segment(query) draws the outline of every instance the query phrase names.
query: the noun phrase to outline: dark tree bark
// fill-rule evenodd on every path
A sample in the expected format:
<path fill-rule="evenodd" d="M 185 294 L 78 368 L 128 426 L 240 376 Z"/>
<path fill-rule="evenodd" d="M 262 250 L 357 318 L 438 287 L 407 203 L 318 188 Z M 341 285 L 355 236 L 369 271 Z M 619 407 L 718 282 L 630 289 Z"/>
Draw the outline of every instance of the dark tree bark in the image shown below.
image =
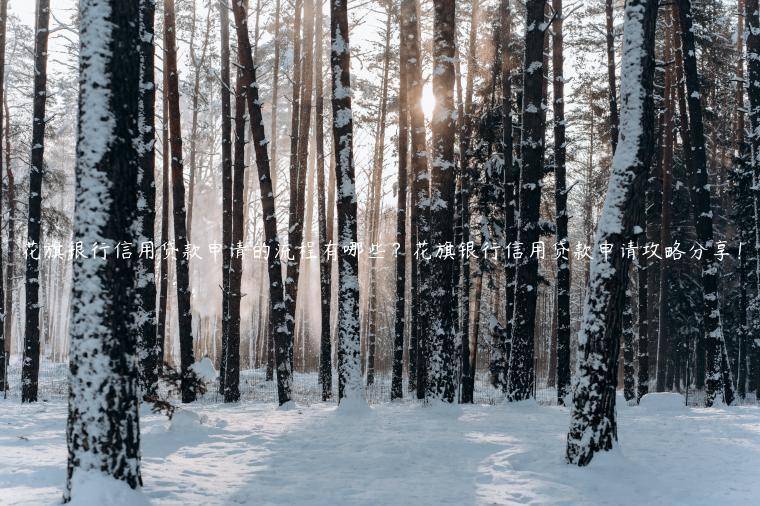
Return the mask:
<path fill-rule="evenodd" d="M 221 90 L 221 150 L 222 172 L 222 328 L 221 357 L 219 373 L 219 392 L 224 396 L 226 389 L 225 383 L 226 375 L 227 349 L 230 337 L 231 318 L 230 307 L 230 281 L 232 245 L 232 187 L 233 183 L 232 164 L 231 97 L 230 57 L 229 34 L 229 5 L 227 0 L 221 0 L 219 4 L 221 25 L 220 35 L 221 39 L 221 66 L 220 70 Z"/>
<path fill-rule="evenodd" d="M 544 99 L 544 39 L 546 34 L 544 1 L 528 0 L 527 5 L 524 69 L 523 119 L 521 147 L 522 153 L 522 167 L 519 186 L 519 226 L 517 240 L 528 247 L 539 240 L 539 211 L 541 195 L 541 183 L 544 171 L 544 136 L 545 132 Z M 538 256 L 523 255 L 517 264 L 515 283 L 515 304 L 509 363 L 509 377 L 507 395 L 510 401 L 524 400 L 533 396 L 534 366 L 533 362 L 535 321 L 538 280 Z"/>
<path fill-rule="evenodd" d="M 622 317 L 623 362 L 624 392 L 624 398 L 628 401 L 636 399 L 635 384 L 634 352 L 635 338 L 635 333 L 633 323 L 633 295 L 630 286 L 626 293 L 626 301 Z"/>
<path fill-rule="evenodd" d="M 353 125 L 351 99 L 349 32 L 347 9 L 347 0 L 331 0 L 331 41 L 333 150 L 335 154 L 338 221 L 338 258 L 339 266 L 338 327 L 339 401 L 363 401 L 364 395 L 362 383 L 359 332 L 359 308 L 358 257 L 348 253 L 352 243 L 357 243 L 357 215 L 353 150 Z"/>
<path fill-rule="evenodd" d="M 0 349 L 0 361 L 4 355 L 6 365 L 10 355 L 10 347 L 12 336 L 13 312 L 13 284 L 16 268 L 15 260 L 16 250 L 15 228 L 16 220 L 15 215 L 16 211 L 15 182 L 13 170 L 11 165 L 10 124 L 10 115 L 6 95 L 2 104 L 5 114 L 5 166 L 7 177 L 8 218 L 7 225 L 8 236 L 7 251 L 7 260 L 5 276 L 5 317 L 3 322 L 5 341 L 4 347 Z M 3 377 L 7 390 L 7 368 Z"/>
<path fill-rule="evenodd" d="M 431 122 L 432 138 L 430 217 L 430 245 L 434 248 L 454 242 L 454 208 L 455 170 L 454 147 L 456 128 L 456 112 L 454 104 L 455 54 L 455 4 L 453 0 L 434 0 L 433 63 L 436 70 L 433 74 L 433 89 L 436 99 L 436 105 Z M 452 315 L 454 288 L 452 261 L 442 255 L 434 255 L 431 266 L 436 277 L 436 287 L 431 292 L 430 364 L 426 397 L 451 403 L 455 400 L 456 386 L 455 354 L 457 334 Z"/>
<path fill-rule="evenodd" d="M 652 161 L 654 150 L 654 109 L 653 98 L 654 46 L 657 4 L 654 0 L 630 0 L 626 5 L 623 49 L 621 101 L 621 130 L 601 220 L 598 225 L 583 318 L 578 338 L 579 378 L 575 388 L 566 456 L 568 462 L 581 466 L 589 464 L 596 452 L 610 450 L 617 437 L 615 406 L 620 337 L 630 258 L 615 253 L 605 260 L 599 247 L 605 243 L 612 244 L 612 252 L 619 251 L 630 239 L 643 218 L 635 199 L 641 195 L 646 179 L 646 171 Z"/>
<path fill-rule="evenodd" d="M 291 370 L 288 346 L 290 339 L 286 322 L 287 316 L 280 261 L 278 256 L 279 244 L 277 233 L 275 198 L 273 191 L 267 147 L 268 142 L 265 135 L 262 119 L 262 112 L 259 100 L 256 72 L 253 62 L 250 40 L 248 35 L 246 9 L 242 2 L 234 2 L 233 8 L 238 44 L 238 53 L 242 76 L 241 88 L 246 90 L 246 100 L 259 180 L 265 237 L 268 253 L 268 270 L 270 286 L 270 324 L 273 328 L 275 348 L 278 394 L 278 401 L 281 406 L 291 400 Z"/>
<path fill-rule="evenodd" d="M 97 472 L 122 481 L 133 489 L 141 485 L 140 467 L 139 392 L 138 334 L 134 330 L 134 316 L 140 307 L 136 284 L 138 275 L 136 264 L 130 259 L 112 254 L 102 262 L 87 258 L 76 258 L 73 265 L 69 408 L 67 434 L 68 452 L 67 483 L 64 500 L 69 501 L 78 491 L 72 488 L 76 472 Z M 119 241 L 134 240 L 139 233 L 139 167 L 137 150 L 140 76 L 140 28 L 138 22 L 138 2 L 84 0 L 80 5 L 80 55 L 79 120 L 76 173 L 76 203 L 74 237 L 86 244 L 100 243 L 115 246 Z"/>
<path fill-rule="evenodd" d="M 723 401 L 729 406 L 734 400 L 734 391 L 733 382 L 727 361 L 722 360 L 725 344 L 722 327 L 718 286 L 719 266 L 716 259 L 709 185 L 708 180 L 704 130 L 702 118 L 699 76 L 697 68 L 696 53 L 690 0 L 678 0 L 678 9 L 683 49 L 683 57 L 690 125 L 691 161 L 691 193 L 694 206 L 695 226 L 698 239 L 704 249 L 702 258 L 703 310 L 706 337 L 707 369 L 705 401 L 707 406 L 711 406 L 716 395 L 722 390 Z"/>
<path fill-rule="evenodd" d="M 139 8 L 140 12 L 140 108 L 138 122 L 140 137 L 138 145 L 139 171 L 138 179 L 140 202 L 138 209 L 141 231 L 137 246 L 142 254 L 142 244 L 155 243 L 154 231 L 156 214 L 155 189 L 155 101 L 156 91 L 154 71 L 155 40 L 154 36 L 155 0 L 140 0 Z M 145 252 L 140 259 L 137 283 L 141 306 L 137 321 L 140 328 L 139 351 L 141 364 L 140 371 L 141 388 L 146 399 L 157 395 L 160 360 L 159 347 L 157 342 L 156 287 L 155 257 L 153 252 Z"/>
<path fill-rule="evenodd" d="M 554 127 L 554 154 L 556 225 L 556 242 L 564 253 L 557 257 L 556 303 L 557 307 L 557 394 L 559 403 L 564 405 L 564 399 L 570 388 L 570 274 L 568 228 L 566 169 L 566 145 L 564 105 L 563 40 L 562 27 L 563 23 L 562 12 L 562 0 L 553 0 L 553 8 L 555 15 L 553 26 L 553 63 Z"/>
<path fill-rule="evenodd" d="M 169 230 L 170 172 L 170 156 L 168 98 L 168 73 L 166 69 L 166 53 L 164 48 L 164 55 L 162 97 L 162 188 L 161 203 L 162 207 L 161 214 L 161 240 L 164 244 L 168 242 Z M 167 337 L 166 326 L 168 306 L 169 264 L 168 255 L 161 249 L 160 269 L 161 277 L 158 309 L 157 342 L 159 355 L 158 360 L 159 373 L 163 365 L 165 344 Z"/>
<path fill-rule="evenodd" d="M 747 139 L 750 146 L 750 165 L 753 181 L 753 201 L 755 224 L 755 262 L 753 275 L 756 288 L 756 292 L 752 305 L 752 324 L 749 329 L 752 333 L 753 353 L 756 361 L 760 364 L 760 346 L 757 342 L 760 338 L 760 288 L 760 255 L 760 226 L 758 226 L 760 214 L 760 191 L 757 187 L 760 177 L 760 116 L 760 6 L 758 0 L 746 0 L 745 8 L 747 64 L 747 93 L 749 104 L 749 110 L 750 132 Z M 756 393 L 760 392 L 760 374 L 757 374 L 755 385 Z"/>
<path fill-rule="evenodd" d="M 619 119 L 619 115 L 617 103 L 617 93 L 616 76 L 614 26 L 614 0 L 605 0 L 606 40 L 607 63 L 608 83 L 608 94 L 610 126 L 610 139 L 613 156 L 616 150 L 618 139 Z"/>
<path fill-rule="evenodd" d="M 22 373 L 22 402 L 37 402 L 40 353 L 40 338 L 39 261 L 42 248 L 40 244 L 42 228 L 42 215 L 41 211 L 43 174 L 45 170 L 44 155 L 46 116 L 47 52 L 49 27 L 49 0 L 38 0 L 37 4 L 35 32 L 32 142 L 30 164 L 28 209 L 26 275 L 26 313 Z"/>
<path fill-rule="evenodd" d="M 428 286 L 425 270 L 425 259 L 416 254 L 421 242 L 426 240 L 428 231 L 426 214 L 427 208 L 425 203 L 428 197 L 428 182 L 427 153 L 424 118 L 421 103 L 423 82 L 419 63 L 420 57 L 419 27 L 416 0 L 402 0 L 400 8 L 400 32 L 407 58 L 402 67 L 408 83 L 408 102 L 410 106 L 411 150 L 411 164 L 412 174 L 410 215 L 411 237 L 411 246 L 415 251 L 415 258 L 412 264 L 410 284 L 412 297 L 410 303 L 415 310 L 411 311 L 410 360 L 410 375 L 409 386 L 410 390 L 416 390 L 418 398 L 424 398 L 427 373 L 425 345 L 421 338 L 427 327 L 427 304 L 422 304 L 428 294 Z"/>
<path fill-rule="evenodd" d="M 391 400 L 403 398 L 403 362 L 406 297 L 406 251 L 407 191 L 409 148 L 409 122 L 408 79 L 403 67 L 407 59 L 406 48 L 400 35 L 399 48 L 399 66 L 400 64 L 398 99 L 399 116 L 398 135 L 398 183 L 396 229 L 396 242 L 398 246 L 396 261 L 395 317 L 391 395 Z"/>
<path fill-rule="evenodd" d="M 178 78 L 174 0 L 165 0 L 164 27 L 164 42 L 166 49 L 166 64 L 168 75 L 168 98 L 170 133 L 171 165 L 173 219 L 175 246 L 178 251 L 176 258 L 176 286 L 179 332 L 181 380 L 181 395 L 183 403 L 193 402 L 197 397 L 193 387 L 193 373 L 190 368 L 194 362 L 191 298 L 189 280 L 189 259 L 186 253 L 189 246 L 186 227 L 187 219 L 185 204 L 184 168 L 182 153 L 182 136 Z"/>
<path fill-rule="evenodd" d="M 323 21 L 321 8 L 316 8 L 315 13 L 315 42 L 316 46 L 315 57 L 315 140 L 317 153 L 317 195 L 319 239 L 320 262 L 321 327 L 320 342 L 320 370 L 319 377 L 322 388 L 322 400 L 326 401 L 332 398 L 332 376 L 331 357 L 332 351 L 330 325 L 331 306 L 332 266 L 331 258 L 324 254 L 325 248 L 332 237 L 328 236 L 326 216 L 325 191 L 324 115 L 324 85 L 322 72 L 323 46 Z"/>
<path fill-rule="evenodd" d="M 7 0 L 0 0 L 0 178 L 3 172 L 3 163 L 2 146 L 4 145 L 2 132 L 4 124 L 3 117 L 5 99 L 4 92 L 5 52 L 7 12 Z M 11 286 L 4 286 L 4 279 L 0 279 L 0 328 L 0 362 L 0 392 L 6 391 L 8 387 L 6 366 L 9 359 L 6 349 L 6 340 L 10 340 L 10 334 L 5 332 L 5 322 L 7 313 L 10 311 L 10 305 L 6 305 L 6 298 L 4 290 L 11 291 Z M 0 278 L 2 278 L 3 269 L 2 262 L 2 242 L 0 239 Z M 0 229 L 2 224 L 2 199 L 0 196 Z M 8 194 L 10 195 L 10 186 L 11 182 L 9 178 L 8 185 Z M 10 269 L 11 265 L 6 265 L 6 269 Z M 7 167 L 8 172 L 10 173 L 10 167 Z M 9 208 L 11 206 L 9 197 Z"/>
<path fill-rule="evenodd" d="M 231 248 L 242 248 L 244 236 L 244 215 L 243 211 L 245 199 L 244 193 L 245 171 L 245 136 L 246 118 L 245 114 L 247 90 L 240 70 L 238 71 L 235 93 L 234 150 L 233 180 L 231 209 L 232 221 Z M 241 313 L 242 255 L 237 253 L 231 256 L 229 278 L 229 338 L 224 357 L 224 368 L 225 372 L 224 387 L 224 402 L 237 402 L 240 397 L 239 385 L 240 367 L 240 339 Z"/>

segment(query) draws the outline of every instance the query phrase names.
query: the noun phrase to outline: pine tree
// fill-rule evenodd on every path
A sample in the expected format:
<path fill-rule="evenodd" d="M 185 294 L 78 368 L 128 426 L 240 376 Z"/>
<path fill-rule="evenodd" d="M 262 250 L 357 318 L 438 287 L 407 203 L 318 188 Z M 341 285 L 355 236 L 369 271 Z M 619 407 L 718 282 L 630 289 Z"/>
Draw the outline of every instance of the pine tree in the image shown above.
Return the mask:
<path fill-rule="evenodd" d="M 732 404 L 734 397 L 733 382 L 727 361 L 722 358 L 725 352 L 725 343 L 722 329 L 720 305 L 718 294 L 718 276 L 719 266 L 716 260 L 709 186 L 708 181 L 704 130 L 702 118 L 700 87 L 692 25 L 691 0 L 678 0 L 678 9 L 683 51 L 683 58 L 689 116 L 691 151 L 691 185 L 698 240 L 704 249 L 702 256 L 703 312 L 705 326 L 707 353 L 707 370 L 705 402 L 707 406 L 712 405 L 715 397 L 722 388 L 723 401 L 727 404 Z"/>
<path fill-rule="evenodd" d="M 22 402 L 37 402 L 40 355 L 40 302 L 39 297 L 40 275 L 39 262 L 42 249 L 41 245 L 42 199 L 42 181 L 45 168 L 44 157 L 47 89 L 47 52 L 49 27 L 49 0 L 38 0 L 36 12 L 34 62 L 34 86 L 32 140 L 30 164 L 28 209 L 26 272 L 26 313 L 22 373 Z"/>
<path fill-rule="evenodd" d="M 654 113 L 652 84 L 654 71 L 654 34 L 658 4 L 652 0 L 630 0 L 626 5 L 625 16 L 621 82 L 621 130 L 601 219 L 597 227 L 593 260 L 591 266 L 584 313 L 578 338 L 579 378 L 575 384 L 570 429 L 568 434 L 566 455 L 568 462 L 581 466 L 586 466 L 597 452 L 611 449 L 617 436 L 615 413 L 615 397 L 619 351 L 619 336 L 621 331 L 625 292 L 628 284 L 629 259 L 615 253 L 607 259 L 603 258 L 601 245 L 610 244 L 613 252 L 618 252 L 632 235 L 641 219 L 640 206 L 635 205 L 636 196 L 640 194 L 645 182 L 646 170 L 652 160 L 654 149 Z"/>
<path fill-rule="evenodd" d="M 8 387 L 6 365 L 9 359 L 6 349 L 5 341 L 10 339 L 10 335 L 5 332 L 5 323 L 6 315 L 10 310 L 10 305 L 6 305 L 6 298 L 4 290 L 11 291 L 11 286 L 3 286 L 3 279 L 0 279 L 0 327 L 0 369 L 0 392 L 6 391 Z M 0 0 L 0 149 L 3 145 L 3 136 L 2 132 L 4 123 L 3 115 L 4 109 L 1 105 L 5 102 L 4 91 L 5 57 L 6 27 L 7 17 L 7 0 Z M 0 239 L 0 277 L 2 277 L 2 244 Z M 3 171 L 3 158 L 0 152 L 0 178 Z M 2 215 L 2 199 L 0 196 L 0 218 Z M 6 169 L 10 172 L 10 166 Z"/>
<path fill-rule="evenodd" d="M 447 245 L 453 247 L 454 199 L 454 176 L 455 172 L 454 145 L 456 114 L 454 104 L 455 8 L 453 0 L 435 0 L 434 5 L 434 29 L 433 64 L 436 70 L 433 74 L 433 90 L 436 97 L 436 104 L 431 123 L 432 133 L 431 184 L 430 195 L 430 247 L 438 249 Z M 434 259 L 431 266 L 437 278 L 436 286 L 431 292 L 430 362 L 427 398 L 453 402 L 455 394 L 455 363 L 454 356 L 456 333 L 452 316 L 454 283 L 451 260 L 434 249 Z"/>
<path fill-rule="evenodd" d="M 151 397 L 157 395 L 160 360 L 159 347 L 157 341 L 156 290 L 156 279 L 154 251 L 148 244 L 155 244 L 154 230 L 156 210 L 155 193 L 155 103 L 156 91 L 154 73 L 155 40 L 154 36 L 155 0 L 140 0 L 140 75 L 141 79 L 138 124 L 140 135 L 138 144 L 139 184 L 139 193 L 138 215 L 141 231 L 137 245 L 141 254 L 145 244 L 147 248 L 141 258 L 138 273 L 137 283 L 141 306 L 137 323 L 140 327 L 139 351 L 141 364 L 140 369 L 140 381 L 144 396 Z"/>
<path fill-rule="evenodd" d="M 141 486 L 137 338 L 133 315 L 139 310 L 139 299 L 136 295 L 137 270 L 132 260 L 117 256 L 112 249 L 105 262 L 81 257 L 74 260 L 73 273 L 69 407 L 67 435 L 68 459 L 66 502 L 76 495 L 76 473 L 95 471 L 125 482 L 132 488 Z M 75 238 L 86 244 L 107 245 L 114 249 L 120 240 L 133 239 L 140 233 L 138 223 L 139 167 L 136 137 L 141 137 L 138 125 L 141 54 L 134 50 L 141 42 L 138 2 L 83 0 L 80 5 L 80 48 L 79 129 L 77 146 Z"/>
<path fill-rule="evenodd" d="M 353 155 L 353 122 L 351 102 L 350 56 L 347 0 L 331 0 L 331 28 L 332 108 L 333 150 L 335 154 L 338 220 L 338 255 L 339 271 L 338 290 L 338 354 L 339 400 L 357 401 L 364 398 L 362 383 L 359 332 L 359 308 L 358 257 L 350 252 L 357 242 L 357 219 L 354 160 Z"/>
<path fill-rule="evenodd" d="M 225 370 L 231 323 L 230 302 L 230 282 L 232 247 L 232 187 L 233 183 L 232 164 L 231 97 L 232 87 L 230 73 L 229 18 L 229 6 L 227 0 L 221 0 L 219 4 L 221 24 L 221 67 L 220 71 L 221 87 L 221 147 L 222 181 L 222 330 L 221 357 L 219 375 L 219 388 L 220 394 L 224 395 L 226 375 Z"/>
<path fill-rule="evenodd" d="M 176 290 L 179 326 L 181 389 L 182 402 L 186 403 L 193 402 L 196 398 L 196 393 L 193 388 L 193 373 L 190 368 L 194 362 L 191 296 L 189 281 L 189 245 L 187 233 L 187 218 L 185 204 L 184 172 L 180 107 L 177 62 L 175 10 L 174 0 L 166 0 L 164 10 L 164 43 L 166 47 L 166 65 L 167 75 L 171 160 L 173 219 L 175 245 L 177 249 L 176 264 Z"/>
<path fill-rule="evenodd" d="M 543 90 L 544 84 L 544 43 L 546 32 L 544 1 L 530 0 L 526 3 L 527 9 L 525 43 L 521 149 L 522 157 L 522 166 L 519 183 L 519 205 L 517 242 L 530 249 L 539 239 L 539 211 L 544 163 L 545 106 Z M 532 396 L 534 376 L 533 361 L 535 321 L 538 283 L 538 256 L 526 254 L 518 261 L 515 280 L 515 302 L 509 361 L 509 379 L 507 394 L 510 401 L 524 400 Z"/>
<path fill-rule="evenodd" d="M 290 340 L 287 323 L 287 314 L 280 262 L 278 255 L 279 249 L 275 201 L 270 173 L 270 165 L 267 150 L 268 142 L 265 135 L 256 79 L 256 71 L 253 61 L 250 41 L 247 29 L 247 15 L 243 2 L 233 2 L 233 9 L 238 45 L 239 64 L 242 75 L 241 87 L 245 90 L 246 101 L 258 174 L 266 245 L 268 249 L 267 268 L 269 276 L 270 300 L 270 323 L 274 337 L 274 352 L 276 363 L 278 398 L 279 405 L 283 405 L 291 400 L 291 362 L 288 352 Z"/>

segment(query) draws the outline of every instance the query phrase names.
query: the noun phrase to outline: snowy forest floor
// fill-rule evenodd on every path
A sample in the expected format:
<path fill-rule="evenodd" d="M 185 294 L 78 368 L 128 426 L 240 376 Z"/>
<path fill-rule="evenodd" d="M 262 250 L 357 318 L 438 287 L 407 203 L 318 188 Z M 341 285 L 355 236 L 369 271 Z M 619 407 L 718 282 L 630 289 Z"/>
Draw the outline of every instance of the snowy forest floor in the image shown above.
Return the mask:
<path fill-rule="evenodd" d="M 760 407 L 749 406 L 709 409 L 661 405 L 619 407 L 619 449 L 596 457 L 588 469 L 566 465 L 563 456 L 569 412 L 564 408 L 526 403 L 514 404 L 426 407 L 411 402 L 378 404 L 365 412 L 343 412 L 331 404 L 315 404 L 284 411 L 268 403 L 245 402 L 231 405 L 217 404 L 194 405 L 177 413 L 171 422 L 161 415 L 145 414 L 141 418 L 144 494 L 154 504 L 686 504 L 756 504 L 760 493 Z M 59 400 L 26 406 L 10 400 L 0 400 L 0 504 L 52 504 L 60 501 L 65 475 L 66 453 L 65 433 L 66 403 Z"/>

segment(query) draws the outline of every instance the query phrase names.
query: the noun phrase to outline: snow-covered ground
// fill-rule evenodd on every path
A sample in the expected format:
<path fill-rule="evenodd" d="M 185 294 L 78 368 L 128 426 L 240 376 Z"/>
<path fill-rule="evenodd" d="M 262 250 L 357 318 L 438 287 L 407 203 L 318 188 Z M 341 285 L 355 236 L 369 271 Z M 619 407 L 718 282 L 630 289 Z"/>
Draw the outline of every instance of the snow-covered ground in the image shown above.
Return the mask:
<path fill-rule="evenodd" d="M 147 414 L 142 417 L 144 495 L 154 504 L 458 504 L 757 504 L 760 500 L 760 407 L 702 408 L 671 406 L 667 399 L 639 407 L 622 407 L 619 411 L 619 450 L 596 457 L 588 469 L 564 464 L 563 451 L 569 413 L 563 408 L 522 403 L 518 405 L 429 407 L 408 403 L 375 405 L 365 413 L 343 413 L 331 405 L 316 404 L 283 411 L 268 403 L 216 404 L 193 406 L 170 422 L 160 415 Z M 66 452 L 64 435 L 66 404 L 60 401 L 30 405 L 0 400 L 0 504 L 51 504 L 60 500 L 65 473 Z"/>

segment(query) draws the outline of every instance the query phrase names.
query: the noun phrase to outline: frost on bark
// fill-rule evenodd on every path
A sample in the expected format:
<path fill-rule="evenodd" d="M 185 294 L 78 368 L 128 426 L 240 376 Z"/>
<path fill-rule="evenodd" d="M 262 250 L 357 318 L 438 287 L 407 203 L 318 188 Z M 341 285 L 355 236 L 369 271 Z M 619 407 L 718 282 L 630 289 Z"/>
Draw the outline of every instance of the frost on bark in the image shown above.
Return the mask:
<path fill-rule="evenodd" d="M 566 127 L 564 109 L 563 35 L 562 0 L 553 0 L 553 9 L 555 13 L 552 38 L 553 43 L 552 60 L 554 108 L 554 155 L 556 226 L 556 243 L 562 247 L 561 251 L 570 251 L 568 236 L 567 187 L 566 180 Z M 557 306 L 556 338 L 557 342 L 557 396 L 559 404 L 564 404 L 564 399 L 570 388 L 570 269 L 569 253 L 557 256 L 556 302 Z"/>
<path fill-rule="evenodd" d="M 347 9 L 347 0 L 331 0 L 331 34 L 332 120 L 333 140 L 336 168 L 338 226 L 338 353 L 339 399 L 352 401 L 364 399 L 361 370 L 359 320 L 358 256 L 349 254 L 351 247 L 357 243 L 357 211 L 353 149 L 353 126 L 351 98 L 349 32 Z"/>
<path fill-rule="evenodd" d="M 752 180 L 752 192 L 755 224 L 754 229 L 754 245 L 755 253 L 754 278 L 756 293 L 751 305 L 749 330 L 752 336 L 754 362 L 760 365 L 760 253 L 760 226 L 758 226 L 760 213 L 760 189 L 757 185 L 760 181 L 760 9 L 760 2 L 756 0 L 746 0 L 745 7 L 745 27 L 747 68 L 747 93 L 749 104 L 749 112 L 750 128 L 748 138 L 750 154 L 750 168 Z M 760 367 L 758 367 L 753 381 L 755 390 L 760 392 Z"/>
<path fill-rule="evenodd" d="M 77 491 L 72 486 L 76 473 L 93 471 L 106 474 L 135 488 L 141 485 L 138 407 L 138 339 L 133 316 L 139 308 L 136 284 L 138 271 L 133 261 L 111 253 L 106 260 L 77 257 L 73 265 L 72 313 L 70 341 L 70 381 L 67 435 L 68 451 L 67 485 L 64 500 L 70 500 Z M 115 248 L 118 242 L 138 237 L 139 166 L 137 149 L 140 76 L 140 54 L 133 49 L 139 45 L 138 3 L 113 0 L 81 0 L 80 5 L 80 42 L 79 121 L 76 172 L 75 240 Z"/>
<path fill-rule="evenodd" d="M 10 291 L 12 286 L 3 286 L 2 271 L 2 245 L 0 241 L 0 394 L 8 389 L 6 365 L 8 361 L 9 357 L 6 351 L 6 341 L 10 339 L 10 333 L 5 333 L 5 328 L 6 312 L 10 309 L 11 305 L 7 304 L 4 289 Z M 4 108 L 2 107 L 5 101 L 4 92 L 5 52 L 7 9 L 8 0 L 0 0 L 0 177 L 2 177 L 3 169 L 3 158 L 2 154 L 4 117 L 3 116 Z M 2 224 L 2 197 L 0 197 L 0 227 Z M 8 185 L 10 198 L 10 184 L 12 184 L 9 177 Z M 10 270 L 12 264 L 10 261 L 6 268 Z M 11 168 L 7 167 L 9 175 Z M 9 208 L 12 206 L 9 199 Z M 12 235 L 9 230 L 9 237 Z"/>
<path fill-rule="evenodd" d="M 187 231 L 187 215 L 185 205 L 185 194 L 181 120 L 177 58 L 175 13 L 174 0 L 166 0 L 164 16 L 164 42 L 166 49 L 166 59 L 170 134 L 172 194 L 174 237 L 176 250 L 176 289 L 179 331 L 181 384 L 181 395 L 183 403 L 193 402 L 197 397 L 193 387 L 194 379 L 191 367 L 194 362 L 191 298 L 189 274 L 189 247 Z"/>
<path fill-rule="evenodd" d="M 713 217 L 710 200 L 711 190 L 708 179 L 704 129 L 702 118 L 700 87 L 693 28 L 693 20 L 690 0 L 679 0 L 677 4 L 682 39 L 684 72 L 689 119 L 691 148 L 690 165 L 690 178 L 691 194 L 694 206 L 695 226 L 698 240 L 703 249 L 702 260 L 703 309 L 706 352 L 706 380 L 705 403 L 708 407 L 712 405 L 717 394 L 722 394 L 723 402 L 730 405 L 734 399 L 734 387 L 728 362 L 724 358 L 725 346 L 718 289 L 719 265 L 715 255 L 715 246 L 713 230 Z"/>
<path fill-rule="evenodd" d="M 430 197 L 430 243 L 432 247 L 449 244 L 453 247 L 454 199 L 454 142 L 456 119 L 454 104 L 455 8 L 454 0 L 435 0 L 434 4 L 433 89 L 436 99 L 436 104 L 431 123 L 432 133 L 431 184 Z M 455 394 L 456 363 L 454 356 L 456 332 L 452 315 L 453 307 L 454 285 L 452 261 L 444 256 L 434 253 L 431 267 L 436 279 L 435 286 L 431 289 L 430 348 L 427 398 L 453 402 Z"/>
<path fill-rule="evenodd" d="M 25 293 L 26 297 L 26 308 L 22 374 L 22 402 L 37 402 L 40 353 L 40 319 L 39 282 L 40 276 L 39 263 L 40 255 L 43 250 L 41 245 L 42 197 L 42 182 L 45 169 L 44 156 L 46 114 L 47 56 L 49 25 L 49 0 L 39 0 L 37 4 L 35 28 L 33 103 L 33 117 L 30 161 L 27 234 L 26 279 Z"/>
<path fill-rule="evenodd" d="M 266 245 L 268 249 L 267 267 L 270 283 L 271 324 L 273 329 L 275 349 L 278 397 L 279 404 L 283 405 L 291 400 L 291 365 L 288 353 L 288 344 L 290 340 L 288 333 L 287 312 L 282 281 L 281 265 L 278 254 L 280 248 L 279 243 L 275 210 L 275 197 L 273 191 L 267 147 L 268 143 L 263 126 L 261 103 L 259 99 L 256 71 L 253 61 L 250 41 L 247 29 L 247 17 L 244 3 L 236 1 L 232 3 L 238 43 L 238 53 L 240 69 L 242 76 L 242 88 L 246 90 L 246 101 L 259 181 Z"/>
<path fill-rule="evenodd" d="M 632 236 L 642 218 L 635 204 L 636 194 L 640 194 L 644 187 L 646 170 L 652 160 L 654 149 L 654 118 L 652 85 L 654 69 L 654 33 L 658 4 L 653 0 L 631 0 L 626 4 L 621 77 L 621 101 L 620 132 L 604 205 L 596 231 L 594 257 L 590 265 L 589 283 L 578 340 L 579 374 L 574 386 L 574 395 L 566 455 L 568 462 L 581 466 L 589 464 L 595 453 L 611 449 L 616 438 L 615 401 L 621 327 L 630 260 L 621 255 L 611 255 L 605 259 L 600 246 L 607 244 L 613 245 L 611 251 L 618 251 Z"/>
<path fill-rule="evenodd" d="M 545 20 L 545 2 L 540 0 L 530 0 L 526 3 L 527 9 L 524 66 L 524 86 L 522 110 L 523 118 L 521 146 L 522 166 L 519 182 L 518 242 L 529 247 L 539 240 L 539 213 L 544 165 L 545 104 L 544 99 L 544 44 L 547 28 Z M 523 255 L 517 265 L 515 280 L 514 304 L 507 394 L 509 401 L 519 401 L 533 396 L 534 367 L 533 361 L 536 306 L 538 287 L 538 255 Z"/>
<path fill-rule="evenodd" d="M 142 244 L 155 243 L 154 230 L 156 213 L 155 208 L 155 99 L 156 91 L 154 69 L 155 40 L 154 36 L 155 0 L 139 0 L 140 40 L 140 93 L 138 123 L 139 136 L 137 146 L 139 170 L 138 175 L 138 224 L 140 231 L 136 247 L 142 249 Z M 154 253 L 142 255 L 138 267 L 137 283 L 140 306 L 136 319 L 136 324 L 139 328 L 140 382 L 144 397 L 152 397 L 157 394 L 160 359 L 157 331 L 155 265 Z"/>

